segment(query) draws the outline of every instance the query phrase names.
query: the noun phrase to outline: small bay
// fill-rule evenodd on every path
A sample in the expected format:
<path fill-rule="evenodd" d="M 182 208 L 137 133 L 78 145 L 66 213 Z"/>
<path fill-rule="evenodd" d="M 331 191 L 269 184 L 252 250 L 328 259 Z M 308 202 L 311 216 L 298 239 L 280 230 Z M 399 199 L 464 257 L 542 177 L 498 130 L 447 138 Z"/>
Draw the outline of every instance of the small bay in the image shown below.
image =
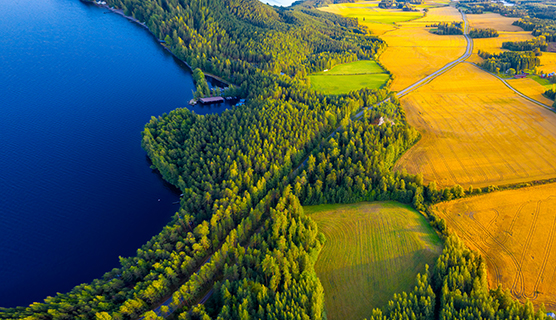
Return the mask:
<path fill-rule="evenodd" d="M 119 265 L 118 256 L 132 256 L 139 247 L 160 231 L 178 209 L 179 191 L 164 182 L 158 174 L 150 169 L 148 160 L 140 145 L 143 126 L 153 116 L 157 116 L 179 107 L 187 107 L 194 88 L 190 72 L 162 47 L 152 35 L 143 28 L 108 10 L 74 0 L 15 0 L 0 2 L 2 36 L 0 40 L 0 140 L 0 307 L 10 307 L 38 302 L 59 292 L 67 292 L 76 285 L 88 282 Z M 229 106 L 194 107 L 199 114 L 220 112 Z"/>

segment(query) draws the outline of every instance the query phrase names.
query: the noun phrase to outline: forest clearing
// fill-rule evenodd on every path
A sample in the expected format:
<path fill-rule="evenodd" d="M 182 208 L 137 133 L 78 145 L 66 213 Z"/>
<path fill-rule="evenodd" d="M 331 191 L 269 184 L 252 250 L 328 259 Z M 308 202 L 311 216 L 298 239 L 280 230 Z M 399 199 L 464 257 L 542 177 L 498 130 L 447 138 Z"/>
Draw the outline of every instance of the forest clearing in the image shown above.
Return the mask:
<path fill-rule="evenodd" d="M 428 85 L 420 88 L 402 100 L 409 122 L 421 132 L 423 138 L 396 163 L 396 169 L 400 170 L 404 168 L 410 173 L 422 173 L 426 181 L 436 181 L 441 186 L 445 187 L 457 184 L 464 186 L 482 187 L 551 178 L 556 176 L 556 164 L 550 160 L 556 152 L 556 114 L 546 109 L 521 98 L 493 76 L 471 64 L 463 63 L 434 80 Z"/>
<path fill-rule="evenodd" d="M 556 273 L 554 269 L 556 262 L 556 253 L 553 249 L 556 227 L 556 184 L 549 184 L 521 189 L 498 192 L 437 204 L 434 208 L 437 213 L 447 221 L 447 225 L 455 230 L 457 234 L 465 240 L 467 245 L 480 252 L 487 261 L 490 287 L 495 288 L 500 284 L 523 302 L 530 299 L 537 307 L 544 303 L 548 310 L 556 308 Z"/>
<path fill-rule="evenodd" d="M 380 89 L 390 78 L 389 74 L 384 71 L 375 61 L 365 60 L 361 60 L 334 66 L 332 69 L 314 74 L 309 76 L 310 82 L 313 89 L 331 94 L 341 94 L 367 87 L 373 89 Z"/>
<path fill-rule="evenodd" d="M 424 273 L 426 263 L 432 267 L 442 248 L 442 244 L 433 229 L 421 215 L 409 206 L 394 202 L 375 202 L 344 205 L 321 205 L 304 207 L 304 211 L 317 223 L 319 230 L 325 234 L 326 241 L 315 267 L 317 273 L 326 292 L 325 301 L 328 319 L 362 319 L 368 316 L 373 308 L 379 307 L 391 299 L 394 293 L 412 289 L 417 273 Z"/>

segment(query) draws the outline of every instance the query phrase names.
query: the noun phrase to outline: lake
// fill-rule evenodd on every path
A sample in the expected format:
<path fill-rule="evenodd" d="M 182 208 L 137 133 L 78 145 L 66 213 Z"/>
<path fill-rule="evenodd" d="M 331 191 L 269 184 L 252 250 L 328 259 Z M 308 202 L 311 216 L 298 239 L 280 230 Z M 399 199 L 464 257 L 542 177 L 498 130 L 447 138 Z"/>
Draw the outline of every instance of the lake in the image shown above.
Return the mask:
<path fill-rule="evenodd" d="M 60 292 L 66 292 L 76 285 L 88 282 L 119 265 L 118 257 L 134 255 L 138 248 L 161 230 L 178 208 L 173 202 L 179 200 L 179 191 L 164 182 L 158 174 L 150 169 L 148 160 L 140 145 L 142 126 L 152 118 L 179 107 L 187 107 L 194 88 L 190 72 L 162 47 L 153 36 L 141 27 L 107 10 L 75 0 L 16 0 L 0 2 L 2 36 L 0 40 L 0 140 L 0 306 L 7 307 L 29 304 Z M 222 112 L 227 106 L 194 107 L 199 114 Z"/>

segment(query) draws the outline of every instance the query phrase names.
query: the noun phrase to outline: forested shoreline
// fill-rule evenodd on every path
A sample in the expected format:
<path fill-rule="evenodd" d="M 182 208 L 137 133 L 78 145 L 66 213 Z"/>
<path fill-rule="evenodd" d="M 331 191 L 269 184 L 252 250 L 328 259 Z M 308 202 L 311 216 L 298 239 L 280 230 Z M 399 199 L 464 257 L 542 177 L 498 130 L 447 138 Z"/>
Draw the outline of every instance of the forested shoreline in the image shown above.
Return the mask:
<path fill-rule="evenodd" d="M 395 161 L 419 139 L 419 133 L 409 126 L 399 102 L 388 90 L 361 89 L 345 95 L 330 96 L 310 90 L 306 75 L 355 59 L 374 59 L 387 46 L 381 39 L 370 36 L 356 21 L 311 9 L 312 3 L 286 8 L 274 8 L 254 0 L 108 0 L 107 4 L 144 23 L 176 56 L 200 71 L 209 72 L 238 85 L 238 94 L 249 99 L 247 104 L 216 115 L 199 116 L 186 109 L 178 109 L 151 119 L 142 133 L 142 144 L 153 164 L 165 180 L 178 187 L 183 193 L 180 208 L 169 224 L 131 257 L 120 259 L 121 267 L 113 269 L 101 278 L 27 307 L 3 309 L 0 318 L 65 319 L 159 319 L 152 309 L 169 296 L 174 296 L 175 319 L 325 319 L 324 292 L 313 267 L 324 240 L 313 221 L 303 213 L 302 204 L 345 203 L 391 199 L 411 204 L 425 215 L 446 241 L 446 249 L 431 273 L 418 277 L 415 291 L 395 296 L 385 308 L 368 315 L 373 319 L 399 319 L 504 318 L 545 318 L 540 311 L 535 313 L 530 304 L 521 305 L 499 290 L 489 291 L 486 282 L 486 265 L 479 255 L 468 250 L 455 235 L 450 234 L 443 221 L 427 210 L 428 204 L 465 196 L 467 192 L 460 186 L 438 190 L 433 182 L 425 187 L 421 176 L 391 171 Z M 215 293 L 206 307 L 197 305 L 202 294 L 212 287 Z M 356 113 L 367 108 L 361 120 L 352 120 Z M 201 82 L 198 89 L 207 91 Z"/>

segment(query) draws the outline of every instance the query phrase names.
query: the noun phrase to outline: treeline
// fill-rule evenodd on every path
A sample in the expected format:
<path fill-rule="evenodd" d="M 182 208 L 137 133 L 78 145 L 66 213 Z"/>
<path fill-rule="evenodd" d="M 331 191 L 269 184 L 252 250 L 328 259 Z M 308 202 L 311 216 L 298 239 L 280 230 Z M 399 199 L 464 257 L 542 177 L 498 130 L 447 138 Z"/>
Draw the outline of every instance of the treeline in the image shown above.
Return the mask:
<path fill-rule="evenodd" d="M 534 51 L 536 55 L 540 55 L 542 51 L 546 51 L 548 47 L 548 43 L 546 41 L 546 36 L 538 36 L 533 39 L 529 40 L 521 41 L 507 41 L 502 43 L 502 48 L 513 51 Z"/>
<path fill-rule="evenodd" d="M 548 89 L 550 90 L 546 90 L 543 95 L 548 98 L 554 100 L 556 99 L 556 90 L 552 89 Z"/>
<path fill-rule="evenodd" d="M 382 309 L 374 309 L 368 320 L 407 319 L 527 319 L 543 320 L 547 319 L 545 310 L 541 308 L 536 312 L 531 302 L 522 304 L 513 299 L 509 291 L 503 291 L 500 287 L 490 291 L 488 287 L 486 262 L 479 253 L 469 250 L 462 241 L 456 235 L 449 235 L 444 244 L 444 251 L 437 261 L 432 272 L 427 267 L 426 274 L 418 276 L 414 290 L 407 293 L 396 294 L 392 300 Z"/>
<path fill-rule="evenodd" d="M 469 36 L 472 38 L 488 38 L 499 37 L 499 34 L 497 30 L 490 28 L 481 28 L 479 29 L 475 28 L 471 28 L 469 32 Z"/>
<path fill-rule="evenodd" d="M 96 314 L 107 314 L 114 319 L 133 319 L 148 311 L 164 297 L 179 289 L 185 304 L 191 303 L 222 269 L 219 263 L 230 256 L 224 253 L 233 231 L 240 235 L 241 224 L 274 187 L 283 188 L 292 169 L 334 129 L 362 107 L 368 107 L 386 97 L 386 92 L 365 90 L 350 95 L 331 97 L 309 91 L 302 79 L 309 69 L 325 67 L 329 62 L 355 57 L 372 57 L 385 45 L 381 40 L 365 35 L 363 31 L 353 26 L 353 20 L 304 8 L 278 10 L 256 1 L 228 2 L 221 0 L 163 0 L 159 1 L 109 0 L 109 5 L 122 8 L 125 13 L 145 22 L 153 33 L 162 39 L 167 39 L 166 44 L 174 53 L 194 67 L 209 71 L 239 85 L 244 95 L 249 97 L 247 105 L 225 112 L 221 115 L 198 116 L 185 109 L 179 109 L 151 120 L 145 127 L 142 144 L 153 163 L 165 179 L 180 188 L 184 194 L 179 211 L 168 226 L 140 249 L 135 257 L 121 259 L 121 266 L 107 273 L 101 279 L 75 287 L 71 292 L 54 296 L 28 307 L 1 309 L 0 318 L 38 317 L 48 319 L 94 319 Z M 217 259 L 204 266 L 206 259 L 220 251 L 222 260 Z"/>
<path fill-rule="evenodd" d="M 432 25 L 427 25 L 427 27 L 436 27 L 436 29 L 432 29 L 431 32 L 440 35 L 462 35 L 464 30 L 464 27 L 463 22 L 453 22 L 449 23 L 441 22 L 442 23 L 430 24 Z"/>
<path fill-rule="evenodd" d="M 418 5 L 423 3 L 423 1 L 421 0 L 411 0 L 403 1 L 385 0 L 381 0 L 381 1 L 378 5 L 378 7 L 383 9 L 396 8 L 401 9 L 404 11 L 419 11 L 412 6 L 413 5 Z"/>
<path fill-rule="evenodd" d="M 518 26 L 522 28 L 526 31 L 532 31 L 532 35 L 536 37 L 544 37 L 545 41 L 550 42 L 556 41 L 556 21 L 550 19 L 528 18 L 524 18 L 513 22 L 512 24 Z"/>
<path fill-rule="evenodd" d="M 485 12 L 491 12 L 498 13 L 504 16 L 509 17 L 523 17 L 527 15 L 527 11 L 517 6 L 504 6 L 502 3 L 492 2 L 489 0 L 481 0 L 477 1 L 473 0 L 471 1 L 458 1 L 456 4 L 456 8 L 458 8 L 467 14 L 482 14 Z"/>
<path fill-rule="evenodd" d="M 505 72 L 510 69 L 514 69 L 518 73 L 522 71 L 532 69 L 540 65 L 540 60 L 534 53 L 529 51 L 525 52 L 502 52 L 498 54 L 492 54 L 479 50 L 478 55 L 485 60 L 479 65 L 483 68 L 491 72 Z"/>

